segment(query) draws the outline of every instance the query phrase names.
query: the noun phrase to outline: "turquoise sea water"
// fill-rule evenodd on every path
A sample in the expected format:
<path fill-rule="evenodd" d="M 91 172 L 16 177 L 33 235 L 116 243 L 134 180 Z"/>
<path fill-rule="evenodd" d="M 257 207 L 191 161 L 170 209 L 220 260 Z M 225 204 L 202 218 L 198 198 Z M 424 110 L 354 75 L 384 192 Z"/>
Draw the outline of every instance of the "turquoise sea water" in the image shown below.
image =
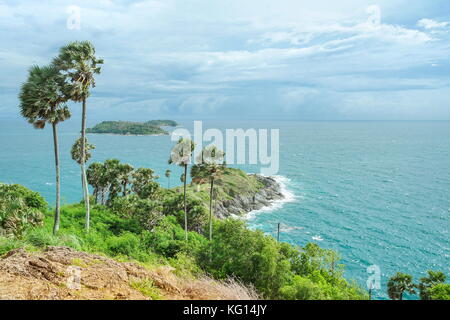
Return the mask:
<path fill-rule="evenodd" d="M 429 269 L 441 270 L 450 276 L 450 243 L 449 239 L 450 219 L 450 122 L 316 122 L 282 121 L 204 121 L 202 126 L 221 129 L 230 128 L 271 128 L 280 130 L 280 170 L 277 177 L 287 189 L 289 202 L 275 204 L 272 208 L 252 213 L 248 219 L 250 226 L 274 234 L 278 222 L 282 223 L 280 240 L 302 245 L 309 241 L 317 241 L 322 247 L 333 248 L 339 252 L 346 267 L 345 277 L 357 280 L 363 287 L 368 276 L 365 268 L 374 264 L 380 266 L 382 289 L 374 293 L 378 299 L 386 298 L 385 289 L 387 278 L 397 271 L 409 272 L 417 279 Z M 25 121 L 16 120 L 10 121 L 0 120 L 0 182 L 19 183 L 42 193 L 50 202 L 54 201 L 54 169 L 51 128 L 40 131 L 32 129 Z M 164 173 L 172 143 L 169 136 L 137 136 L 89 135 L 89 139 L 96 147 L 92 161 L 101 161 L 114 157 L 133 165 L 151 167 L 161 176 L 160 181 L 164 187 L 167 183 Z M 62 198 L 67 204 L 81 199 L 79 167 L 70 159 L 70 147 L 78 135 L 78 122 L 73 120 L 61 125 L 60 134 L 62 164 Z M 173 167 L 172 184 L 179 184 L 180 169 Z M 259 172 L 258 166 L 240 166 L 249 172 Z M 194 123 L 186 120 L 183 125 L 190 129 Z M 89 121 L 92 126 L 97 121 Z"/>

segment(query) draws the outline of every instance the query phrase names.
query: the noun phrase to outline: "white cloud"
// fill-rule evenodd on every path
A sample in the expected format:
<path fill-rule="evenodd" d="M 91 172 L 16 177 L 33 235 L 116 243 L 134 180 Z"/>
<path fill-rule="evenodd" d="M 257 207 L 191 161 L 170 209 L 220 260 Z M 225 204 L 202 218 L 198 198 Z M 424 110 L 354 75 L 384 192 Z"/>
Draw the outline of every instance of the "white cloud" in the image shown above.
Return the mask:
<path fill-rule="evenodd" d="M 419 20 L 417 23 L 418 26 L 423 28 L 427 30 L 435 29 L 439 29 L 447 27 L 449 24 L 449 22 L 439 22 L 435 20 L 431 19 L 424 18 L 424 19 Z"/>
<path fill-rule="evenodd" d="M 0 3 L 0 31 L 2 35 L 2 49 L 0 53 L 0 90 L 12 92 L 7 101 L 13 101 L 20 83 L 26 76 L 26 69 L 33 63 L 45 64 L 57 53 L 58 47 L 72 40 L 85 39 L 93 41 L 99 55 L 105 58 L 105 64 L 90 102 L 102 112 L 112 105 L 114 112 L 137 112 L 179 112 L 197 114 L 253 110 L 258 107 L 268 114 L 295 114 L 299 108 L 334 112 L 332 104 L 339 104 L 346 96 L 346 106 L 351 105 L 351 101 L 363 101 L 354 105 L 364 105 L 364 95 L 378 94 L 381 98 L 367 105 L 373 108 L 382 103 L 384 92 L 415 90 L 432 91 L 449 85 L 448 76 L 438 73 L 449 65 L 447 23 L 425 18 L 416 25 L 404 25 L 403 21 L 416 21 L 421 12 L 418 8 L 405 13 L 406 0 L 379 0 L 377 6 L 370 6 L 374 0 L 309 1 L 287 0 L 249 0 L 205 1 L 159 0 L 141 1 L 104 0 L 97 2 L 78 0 L 75 4 L 81 8 L 81 30 L 75 31 L 66 29 L 66 7 L 74 3 L 55 0 L 39 3 L 29 0 L 19 0 Z M 401 109 L 408 101 L 392 94 Z M 352 100 L 358 90 L 364 93 Z M 346 115 L 355 111 L 347 108 Z M 436 64 L 442 68 L 430 68 Z"/>

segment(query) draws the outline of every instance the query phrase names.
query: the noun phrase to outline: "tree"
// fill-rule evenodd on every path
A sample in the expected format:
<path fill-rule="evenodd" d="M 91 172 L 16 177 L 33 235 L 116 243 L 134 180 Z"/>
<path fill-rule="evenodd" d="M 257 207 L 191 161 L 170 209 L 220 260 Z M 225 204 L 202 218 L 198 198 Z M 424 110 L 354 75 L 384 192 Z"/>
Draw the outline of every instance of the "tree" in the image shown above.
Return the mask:
<path fill-rule="evenodd" d="M 389 297 L 393 300 L 403 300 L 403 294 L 406 292 L 411 294 L 415 294 L 415 286 L 413 282 L 413 278 L 411 275 L 402 273 L 398 271 L 394 276 L 390 278 L 387 284 Z"/>
<path fill-rule="evenodd" d="M 103 190 L 106 186 L 104 182 L 105 181 L 104 176 L 104 167 L 102 163 L 97 162 L 90 164 L 87 170 L 87 180 L 89 184 L 93 187 L 93 194 L 96 204 L 99 200 L 98 197 L 103 194 Z M 103 200 L 102 203 L 103 205 Z"/>
<path fill-rule="evenodd" d="M 210 181 L 209 221 L 209 240 L 212 241 L 212 223 L 213 211 L 214 189 L 214 182 L 220 179 L 225 170 L 225 166 L 224 161 L 225 153 L 213 145 L 209 146 L 204 148 L 198 157 L 197 162 L 198 164 L 194 165 L 191 169 L 191 176 L 200 180 L 206 179 Z"/>
<path fill-rule="evenodd" d="M 165 171 L 165 175 L 168 180 L 168 189 L 170 189 L 170 179 L 171 171 L 172 170 L 168 169 Z"/>
<path fill-rule="evenodd" d="M 441 283 L 445 283 L 446 279 L 446 275 L 442 272 L 429 270 L 428 273 L 428 277 L 421 277 L 420 282 L 417 286 L 420 292 L 419 295 L 421 300 L 431 300 L 430 291 L 430 289 Z"/>
<path fill-rule="evenodd" d="M 441 283 L 434 286 L 429 290 L 430 298 L 432 300 L 450 300 L 450 284 L 442 283 Z"/>
<path fill-rule="evenodd" d="M 61 48 L 58 56 L 52 61 L 56 65 L 63 75 L 71 82 L 70 99 L 76 102 L 82 102 L 81 146 L 81 167 L 83 194 L 85 202 L 86 212 L 86 230 L 89 231 L 90 218 L 89 197 L 86 172 L 85 166 L 86 160 L 85 137 L 86 139 L 86 101 L 90 94 L 90 88 L 95 86 L 95 75 L 100 74 L 101 70 L 102 59 L 98 59 L 95 55 L 95 47 L 88 41 L 75 41 Z"/>
<path fill-rule="evenodd" d="M 76 140 L 71 149 L 71 158 L 79 164 L 83 163 L 82 162 L 82 151 L 81 149 L 83 144 L 82 143 L 82 139 L 80 138 Z M 92 156 L 91 150 L 95 150 L 95 146 L 89 143 L 88 142 L 87 138 L 85 138 L 84 146 L 85 148 L 85 162 L 87 162 Z"/>
<path fill-rule="evenodd" d="M 187 242 L 188 238 L 187 213 L 186 202 L 186 196 L 187 170 L 188 166 L 191 161 L 192 153 L 195 148 L 194 142 L 189 139 L 180 138 L 178 142 L 172 150 L 168 163 L 178 165 L 184 168 L 183 178 L 184 192 L 184 204 L 185 226 L 185 239 Z"/>
<path fill-rule="evenodd" d="M 37 129 L 44 129 L 46 123 L 52 124 L 54 152 L 56 173 L 56 201 L 53 234 L 58 233 L 60 222 L 60 175 L 59 152 L 57 125 L 69 118 L 71 114 L 68 108 L 65 104 L 68 100 L 68 93 L 71 88 L 65 81 L 65 79 L 59 72 L 58 68 L 53 65 L 43 67 L 33 66 L 29 71 L 28 79 L 22 86 L 19 96 L 20 104 L 19 108 L 22 116 Z"/>
<path fill-rule="evenodd" d="M 120 164 L 118 167 L 118 177 L 119 181 L 122 186 L 122 193 L 125 197 L 128 193 L 128 191 L 127 187 L 130 182 L 132 174 L 134 170 L 133 166 L 129 164 Z"/>
<path fill-rule="evenodd" d="M 159 178 L 157 175 L 155 175 L 153 170 L 148 168 L 139 168 L 133 172 L 133 182 L 132 191 L 136 193 L 139 198 L 143 199 L 154 198 L 159 190 L 160 186 L 155 180 Z"/>
<path fill-rule="evenodd" d="M 117 159 L 107 159 L 104 163 L 104 176 L 106 184 L 106 190 L 108 193 L 108 198 L 106 204 L 110 205 L 114 199 L 118 196 L 121 190 L 121 185 L 119 181 L 119 171 L 120 161 Z"/>

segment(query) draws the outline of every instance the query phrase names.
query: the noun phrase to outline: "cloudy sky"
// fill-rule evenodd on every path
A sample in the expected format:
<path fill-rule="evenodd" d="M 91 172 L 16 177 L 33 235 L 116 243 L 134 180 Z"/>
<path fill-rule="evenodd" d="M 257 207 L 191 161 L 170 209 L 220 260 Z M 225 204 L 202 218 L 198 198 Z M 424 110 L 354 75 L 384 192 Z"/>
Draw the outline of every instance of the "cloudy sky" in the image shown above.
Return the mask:
<path fill-rule="evenodd" d="M 37 1 L 33 0 L 0 0 L 0 116 L 7 117 L 17 115 L 17 93 L 30 65 L 48 63 L 61 46 L 72 40 L 92 40 L 99 55 L 106 61 L 89 102 L 90 117 L 128 120 L 167 117 L 175 119 L 204 119 L 209 118 L 334 120 L 339 119 L 442 120 L 450 118 L 450 2 L 446 0 L 342 0 L 338 1 L 314 0 L 153 0 L 146 1 L 108 0 L 95 1 L 69 0 Z"/>

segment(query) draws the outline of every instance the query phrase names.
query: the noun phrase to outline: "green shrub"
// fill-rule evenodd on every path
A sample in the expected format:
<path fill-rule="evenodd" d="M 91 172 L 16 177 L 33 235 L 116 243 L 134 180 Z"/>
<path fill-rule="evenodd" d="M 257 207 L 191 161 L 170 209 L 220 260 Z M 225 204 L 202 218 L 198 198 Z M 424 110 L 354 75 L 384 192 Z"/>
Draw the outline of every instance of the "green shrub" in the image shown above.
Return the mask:
<path fill-rule="evenodd" d="M 187 212 L 188 226 L 188 230 L 191 231 L 201 232 L 203 228 L 206 224 L 208 220 L 208 213 L 202 201 L 198 199 L 187 198 L 186 204 Z M 164 200 L 163 207 L 163 211 L 165 215 L 172 215 L 176 217 L 179 224 L 183 226 L 185 222 L 184 211 L 184 207 L 183 194 L 175 194 L 169 196 Z"/>
<path fill-rule="evenodd" d="M 288 300 L 321 300 L 325 299 L 325 297 L 320 286 L 316 284 L 312 281 L 306 278 L 297 275 L 293 277 L 291 284 L 285 286 L 281 288 L 280 293 L 280 298 Z"/>
<path fill-rule="evenodd" d="M 267 298 L 277 298 L 279 289 L 292 275 L 289 260 L 281 254 L 279 245 L 272 237 L 264 235 L 261 231 L 252 231 L 246 228 L 244 223 L 240 220 L 229 219 L 222 221 L 217 221 L 214 225 L 213 236 L 213 240 L 211 244 L 208 243 L 198 255 L 202 265 L 205 265 L 206 271 L 217 278 L 224 279 L 228 277 L 233 277 L 238 279 L 247 284 L 253 284 L 257 290 Z"/>
<path fill-rule="evenodd" d="M 113 200 L 111 206 L 111 210 L 120 216 L 124 218 L 133 219 L 138 222 L 141 227 L 147 230 L 152 230 L 160 221 L 163 218 L 162 207 L 159 201 L 156 201 L 148 199 L 141 199 L 135 195 L 131 195 L 124 197 L 119 197 Z"/>
<path fill-rule="evenodd" d="M 0 237 L 0 257 L 12 250 L 26 246 L 28 244 L 25 242 L 17 239 L 11 238 Z"/>
<path fill-rule="evenodd" d="M 450 284 L 441 283 L 436 285 L 429 290 L 430 294 L 431 300 L 450 300 Z"/>
<path fill-rule="evenodd" d="M 25 240 L 30 244 L 37 248 L 44 248 L 48 246 L 53 246 L 60 245 L 59 239 L 51 233 L 44 229 L 40 228 L 36 228 L 31 230 L 24 235 L 24 240 Z"/>
<path fill-rule="evenodd" d="M 47 209 L 47 204 L 40 194 L 32 191 L 20 185 L 14 185 L 0 184 L 0 235 L 8 236 L 9 235 L 20 236 L 27 227 L 37 226 L 42 224 L 44 217 L 44 213 Z"/>
<path fill-rule="evenodd" d="M 139 291 L 144 295 L 152 299 L 153 300 L 161 300 L 163 297 L 159 289 L 156 287 L 151 279 L 143 279 L 145 280 L 136 281 L 132 281 L 130 284 L 133 288 Z"/>

